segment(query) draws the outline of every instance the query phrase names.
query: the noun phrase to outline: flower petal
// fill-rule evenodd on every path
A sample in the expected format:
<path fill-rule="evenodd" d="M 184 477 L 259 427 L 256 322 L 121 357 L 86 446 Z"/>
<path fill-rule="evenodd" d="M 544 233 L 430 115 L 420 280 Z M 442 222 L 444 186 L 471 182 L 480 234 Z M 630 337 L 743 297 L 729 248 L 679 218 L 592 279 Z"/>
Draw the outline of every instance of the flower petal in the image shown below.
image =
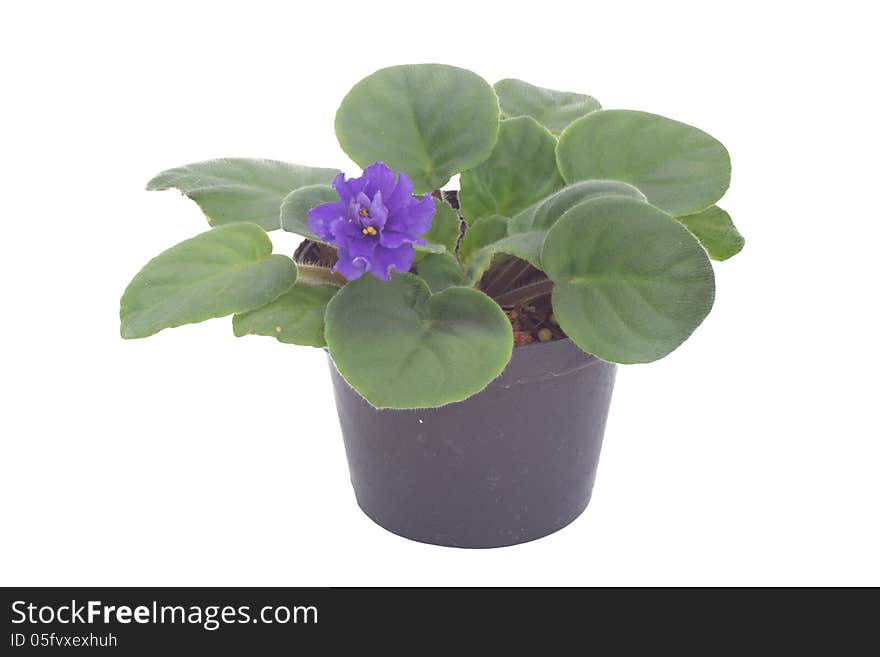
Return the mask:
<path fill-rule="evenodd" d="M 369 270 L 370 264 L 366 258 L 360 257 L 352 257 L 344 248 L 339 248 L 338 253 L 338 261 L 333 265 L 333 270 L 339 273 L 348 280 L 355 280 Z"/>
<path fill-rule="evenodd" d="M 408 205 L 412 198 L 413 184 L 411 180 L 406 174 L 401 172 L 398 177 L 397 184 L 393 191 L 390 195 L 384 195 L 386 207 L 391 211 L 399 207 Z"/>
<path fill-rule="evenodd" d="M 332 185 L 342 201 L 346 203 L 357 197 L 358 194 L 363 191 L 366 186 L 367 182 L 363 177 L 346 180 L 344 173 L 339 173 L 334 179 Z"/>
<path fill-rule="evenodd" d="M 418 235 L 426 233 L 430 228 L 431 222 L 436 210 L 433 200 L 430 194 L 425 194 L 421 200 L 413 204 L 408 208 L 410 220 L 409 228 L 414 234 Z"/>
<path fill-rule="evenodd" d="M 380 230 L 385 226 L 389 212 L 383 203 L 383 196 L 381 191 L 377 191 L 368 208 L 369 216 L 365 224 L 372 226 Z"/>
<path fill-rule="evenodd" d="M 348 241 L 346 248 L 352 257 L 364 257 L 369 258 L 373 256 L 375 248 L 377 248 L 379 241 L 377 237 L 361 235 L 361 239 L 353 239 Z"/>
<path fill-rule="evenodd" d="M 391 212 L 385 226 L 385 232 L 404 233 L 412 238 L 425 233 L 429 230 L 436 208 L 430 195 L 426 194 L 421 201 L 414 200 L 411 204 L 404 208 L 395 210 Z"/>
<path fill-rule="evenodd" d="M 426 244 L 425 240 L 419 238 L 407 233 L 389 230 L 384 230 L 379 237 L 379 245 L 389 248 L 396 248 L 404 244 L 414 244 L 422 246 Z"/>
<path fill-rule="evenodd" d="M 362 236 L 360 227 L 357 222 L 349 220 L 345 220 L 340 222 L 335 223 L 331 226 L 333 237 L 336 241 L 340 242 L 343 247 L 347 242 L 353 239 L 357 239 Z"/>
<path fill-rule="evenodd" d="M 346 180 L 344 174 L 337 175 L 332 184 L 340 198 L 339 202 L 323 204 L 310 210 L 308 216 L 309 227 L 320 239 L 336 246 L 339 258 L 333 268 L 349 280 L 353 280 L 368 272 L 384 280 L 390 280 L 390 271 L 406 272 L 411 268 L 414 258 L 414 244 L 422 245 L 426 242 L 418 236 L 428 231 L 435 211 L 433 199 L 428 193 L 420 200 L 412 197 L 413 183 L 404 173 L 397 174 L 381 162 L 376 162 L 365 170 L 361 177 Z"/>
<path fill-rule="evenodd" d="M 365 193 L 372 199 L 378 191 L 387 199 L 394 191 L 396 174 L 383 162 L 376 162 L 364 170 L 362 178 L 366 180 Z"/>
<path fill-rule="evenodd" d="M 327 242 L 333 239 L 332 225 L 339 220 L 344 218 L 346 210 L 346 205 L 341 202 L 332 202 L 319 205 L 308 211 L 307 218 L 307 223 L 310 230 L 323 241 Z"/>
<path fill-rule="evenodd" d="M 412 244 L 405 244 L 397 248 L 387 248 L 377 244 L 372 255 L 371 264 L 369 270 L 375 276 L 383 280 L 390 280 L 390 273 L 392 269 L 398 272 L 406 272 L 411 268 L 415 253 Z"/>

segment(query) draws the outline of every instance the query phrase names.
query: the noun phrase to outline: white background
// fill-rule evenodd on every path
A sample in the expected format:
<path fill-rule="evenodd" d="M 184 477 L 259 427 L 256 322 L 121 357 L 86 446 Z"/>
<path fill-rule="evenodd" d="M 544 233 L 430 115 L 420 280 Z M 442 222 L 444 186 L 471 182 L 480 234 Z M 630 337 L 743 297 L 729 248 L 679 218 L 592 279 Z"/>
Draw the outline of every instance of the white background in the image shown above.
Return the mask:
<path fill-rule="evenodd" d="M 0 583 L 7 585 L 538 585 L 880 584 L 877 299 L 878 208 L 877 41 L 867 3 L 553 2 L 159 2 L 38 2 L 5 4 L 0 17 L 0 142 L 2 445 L 0 460 Z M 697 125 L 725 142 L 734 160 L 733 184 L 723 204 L 748 240 L 743 254 L 717 266 L 716 309 L 686 345 L 658 364 L 621 367 L 592 504 L 575 524 L 539 542 L 499 550 L 465 551 L 421 545 L 390 535 L 363 516 L 353 500 L 323 352 L 256 337 L 235 339 L 228 319 L 166 331 L 148 340 L 124 341 L 118 337 L 118 295 L 150 256 L 207 228 L 196 205 L 174 193 L 146 193 L 143 184 L 161 169 L 219 156 L 259 156 L 357 171 L 336 144 L 331 124 L 337 104 L 353 83 L 383 65 L 435 61 L 471 68 L 492 82 L 505 76 L 594 95 L 608 108 L 645 109 Z M 278 251 L 290 253 L 296 238 L 273 234 Z"/>

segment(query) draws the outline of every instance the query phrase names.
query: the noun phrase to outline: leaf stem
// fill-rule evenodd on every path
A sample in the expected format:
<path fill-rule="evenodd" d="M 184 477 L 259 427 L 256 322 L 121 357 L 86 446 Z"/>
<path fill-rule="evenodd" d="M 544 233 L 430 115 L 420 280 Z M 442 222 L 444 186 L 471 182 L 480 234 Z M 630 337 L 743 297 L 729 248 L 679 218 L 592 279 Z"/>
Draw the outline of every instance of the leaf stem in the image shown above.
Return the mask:
<path fill-rule="evenodd" d="M 511 289 L 516 282 L 529 271 L 534 269 L 530 263 L 512 256 L 509 260 L 500 265 L 494 275 L 485 284 L 485 292 L 494 297 Z"/>
<path fill-rule="evenodd" d="M 547 279 L 543 279 L 503 293 L 493 297 L 498 304 L 502 306 L 511 306 L 519 303 L 523 303 L 546 295 L 551 293 L 553 288 L 553 281 Z"/>
<path fill-rule="evenodd" d="M 330 284 L 342 287 L 346 283 L 346 279 L 341 275 L 328 268 L 315 265 L 297 264 L 298 274 L 297 282 L 301 282 L 307 284 Z"/>

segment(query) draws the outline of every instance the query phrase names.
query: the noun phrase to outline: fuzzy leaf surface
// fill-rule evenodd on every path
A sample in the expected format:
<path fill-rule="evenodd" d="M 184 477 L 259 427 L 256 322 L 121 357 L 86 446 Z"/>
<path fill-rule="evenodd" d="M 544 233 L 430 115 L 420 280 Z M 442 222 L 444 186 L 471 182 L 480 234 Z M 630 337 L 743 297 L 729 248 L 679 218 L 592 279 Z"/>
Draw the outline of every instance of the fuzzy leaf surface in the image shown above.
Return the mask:
<path fill-rule="evenodd" d="M 288 256 L 271 254 L 272 245 L 265 231 L 255 224 L 238 223 L 219 227 L 177 244 L 154 258 L 138 272 L 124 292 L 120 305 L 121 333 L 123 338 L 140 338 L 149 336 L 163 329 L 251 310 L 265 305 L 293 286 L 297 276 L 296 266 Z"/>
<path fill-rule="evenodd" d="M 564 182 L 558 170 L 555 156 L 556 140 L 550 132 L 530 117 L 519 117 L 502 121 L 496 145 L 489 158 L 476 167 L 465 171 L 461 174 L 461 190 L 459 196 L 461 203 L 462 216 L 470 223 L 494 214 L 510 217 L 562 187 Z"/>
<path fill-rule="evenodd" d="M 265 230 L 274 230 L 280 228 L 279 212 L 284 197 L 295 189 L 312 184 L 329 184 L 337 173 L 336 169 L 310 167 L 267 159 L 225 158 L 195 163 L 167 170 L 157 175 L 148 182 L 147 190 L 163 190 L 175 188 L 197 203 L 206 216 L 210 225 L 219 226 L 237 222 L 256 223 Z"/>
<path fill-rule="evenodd" d="M 737 254 L 744 248 L 745 240 L 737 229 L 728 213 L 717 206 L 713 206 L 699 213 L 677 217 L 700 242 L 707 251 L 711 259 L 718 261 L 723 261 Z"/>
<path fill-rule="evenodd" d="M 435 407 L 462 400 L 479 391 L 502 372 L 512 353 L 512 327 L 502 309 L 486 295 L 472 288 L 451 287 L 433 295 L 427 284 L 413 274 L 398 274 L 386 283 L 371 276 L 364 276 L 343 287 L 329 303 L 326 316 L 326 338 L 331 357 L 340 374 L 372 405 L 379 408 L 408 408 Z"/>
<path fill-rule="evenodd" d="M 504 79 L 493 85 L 498 96 L 502 114 L 507 117 L 530 116 L 557 135 L 576 119 L 601 109 L 600 103 L 591 96 L 539 87 L 517 79 Z"/>
<path fill-rule="evenodd" d="M 587 179 L 612 179 L 630 183 L 644 193 L 650 203 L 674 215 L 684 215 L 700 211 L 712 205 L 722 197 L 730 184 L 731 166 L 728 152 L 720 142 L 698 128 L 654 114 L 627 110 L 601 110 L 579 119 L 566 128 L 560 137 L 557 152 L 559 169 L 568 184 Z"/>
<path fill-rule="evenodd" d="M 233 320 L 234 334 L 239 337 L 252 334 L 273 337 L 283 343 L 317 347 L 325 347 L 324 330 L 324 318 L 327 304 L 339 288 L 333 285 L 296 283 L 292 288 L 267 304 L 248 312 L 234 315 Z"/>
<path fill-rule="evenodd" d="M 612 196 L 587 201 L 569 210 L 548 232 L 541 257 L 545 272 L 555 282 L 551 300 L 555 314 L 565 332 L 584 350 L 605 360 L 620 363 L 650 362 L 662 358 L 684 342 L 710 311 L 714 300 L 714 275 L 706 252 L 686 228 L 669 215 L 651 205 L 632 199 Z"/>
<path fill-rule="evenodd" d="M 419 64 L 384 68 L 358 82 L 343 100 L 336 115 L 335 128 L 341 148 L 358 164 L 364 168 L 376 161 L 383 161 L 394 170 L 404 172 L 413 180 L 416 194 L 441 188 L 455 174 L 478 165 L 490 155 L 496 142 L 499 122 L 498 102 L 493 88 L 482 78 L 467 70 L 441 64 Z"/>
<path fill-rule="evenodd" d="M 645 201 L 645 196 L 636 188 L 629 184 L 620 181 L 610 180 L 586 180 L 576 182 L 541 200 L 512 218 L 509 225 L 510 234 L 535 230 L 548 230 L 567 210 L 584 201 L 603 196 L 627 196 L 638 200 Z"/>

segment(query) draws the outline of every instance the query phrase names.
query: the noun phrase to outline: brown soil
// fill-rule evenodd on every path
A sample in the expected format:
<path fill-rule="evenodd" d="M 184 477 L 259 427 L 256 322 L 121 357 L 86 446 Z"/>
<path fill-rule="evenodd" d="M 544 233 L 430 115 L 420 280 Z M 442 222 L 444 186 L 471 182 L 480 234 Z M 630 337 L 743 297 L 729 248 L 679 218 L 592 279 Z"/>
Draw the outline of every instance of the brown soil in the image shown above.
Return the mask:
<path fill-rule="evenodd" d="M 556 322 L 548 298 L 543 298 L 524 304 L 517 304 L 513 306 L 504 308 L 513 328 L 514 340 L 514 346 L 521 346 L 535 342 L 546 342 L 566 338 L 565 334 Z"/>

